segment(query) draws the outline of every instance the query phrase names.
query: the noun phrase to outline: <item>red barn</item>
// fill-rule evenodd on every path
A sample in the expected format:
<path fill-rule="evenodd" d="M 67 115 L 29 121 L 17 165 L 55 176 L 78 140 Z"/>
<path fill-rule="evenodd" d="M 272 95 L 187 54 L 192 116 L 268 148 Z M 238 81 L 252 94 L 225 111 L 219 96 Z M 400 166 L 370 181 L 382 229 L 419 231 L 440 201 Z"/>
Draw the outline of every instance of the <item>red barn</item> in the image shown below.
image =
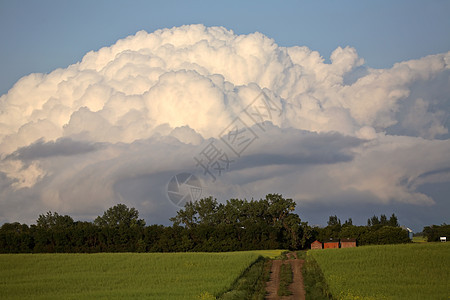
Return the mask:
<path fill-rule="evenodd" d="M 324 249 L 335 248 L 339 248 L 339 240 L 332 239 L 328 240 L 330 241 L 324 242 Z"/>
<path fill-rule="evenodd" d="M 322 243 L 316 240 L 317 241 L 314 241 L 311 245 L 311 249 L 322 249 Z"/>
<path fill-rule="evenodd" d="M 349 238 L 347 239 L 341 239 L 341 248 L 347 248 L 356 247 L 356 239 Z"/>

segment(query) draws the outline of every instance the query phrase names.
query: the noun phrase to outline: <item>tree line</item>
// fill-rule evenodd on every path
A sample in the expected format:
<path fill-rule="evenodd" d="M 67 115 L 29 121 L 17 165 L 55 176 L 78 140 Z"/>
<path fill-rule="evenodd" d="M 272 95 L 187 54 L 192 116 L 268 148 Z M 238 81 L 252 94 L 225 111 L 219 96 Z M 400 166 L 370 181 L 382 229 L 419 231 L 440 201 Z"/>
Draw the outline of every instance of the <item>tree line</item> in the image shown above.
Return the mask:
<path fill-rule="evenodd" d="M 441 237 L 445 237 L 450 238 L 450 224 L 445 223 L 441 225 L 433 225 L 424 227 L 423 231 L 422 233 L 424 237 L 426 237 L 428 242 L 432 242 L 439 241 Z"/>
<path fill-rule="evenodd" d="M 322 228 L 309 226 L 307 222 L 303 222 L 294 212 L 296 204 L 292 199 L 287 199 L 278 194 L 268 194 L 265 198 L 258 200 L 231 199 L 222 204 L 211 197 L 188 203 L 171 218 L 173 226 L 153 225 L 146 226 L 145 221 L 139 218 L 139 212 L 134 208 L 129 208 L 122 203 L 110 208 L 92 222 L 82 221 L 74 221 L 72 217 L 54 212 L 48 212 L 39 216 L 35 224 L 30 226 L 16 222 L 3 224 L 0 229 L 0 253 L 82 252 L 181 252 L 192 251 L 213 252 L 264 249 L 288 249 L 295 250 L 309 248 L 311 243 L 316 239 L 324 241 L 334 238 L 357 238 L 359 245 L 401 243 L 409 242 L 408 233 L 399 227 L 397 218 L 394 214 L 388 219 L 383 215 L 379 218 L 375 216 L 368 220 L 368 226 L 353 226 L 351 218 L 343 223 L 335 216 L 331 216 L 326 227 Z"/>
<path fill-rule="evenodd" d="M 388 219 L 383 213 L 379 218 L 375 215 L 367 220 L 367 226 L 354 226 L 351 217 L 342 224 L 340 220 L 337 216 L 330 216 L 326 227 L 322 228 L 316 228 L 317 234 L 317 239 L 322 242 L 331 239 L 356 238 L 358 245 L 369 245 L 373 244 L 378 245 L 387 244 L 406 243 L 411 242 L 407 231 L 399 226 L 398 219 L 394 214 Z"/>

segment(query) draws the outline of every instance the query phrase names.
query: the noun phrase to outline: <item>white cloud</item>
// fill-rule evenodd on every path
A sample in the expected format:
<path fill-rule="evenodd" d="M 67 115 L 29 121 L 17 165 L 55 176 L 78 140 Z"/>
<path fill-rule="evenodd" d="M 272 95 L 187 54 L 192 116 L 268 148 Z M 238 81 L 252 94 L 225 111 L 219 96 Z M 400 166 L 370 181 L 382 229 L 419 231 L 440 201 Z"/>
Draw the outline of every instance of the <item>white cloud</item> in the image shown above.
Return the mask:
<path fill-rule="evenodd" d="M 233 163 L 214 184 L 209 184 L 205 191 L 223 197 L 258 197 L 270 192 L 286 193 L 301 201 L 332 201 L 334 195 L 356 194 L 368 196 L 352 200 L 356 202 L 434 204 L 433 197 L 417 191 L 421 184 L 448 180 L 448 171 L 436 172 L 450 168 L 450 147 L 448 136 L 450 101 L 450 52 L 396 64 L 390 69 L 369 69 L 352 47 L 337 48 L 331 55 L 329 65 L 318 52 L 305 47 L 280 47 L 271 39 L 261 34 L 237 35 L 225 28 L 190 25 L 147 33 L 143 31 L 118 41 L 112 46 L 89 52 L 79 63 L 45 74 L 32 74 L 20 79 L 8 93 L 0 97 L 0 164 L 1 180 L 0 221 L 33 220 L 46 209 L 87 216 L 98 214 L 118 201 L 124 201 L 146 210 L 142 214 L 167 219 L 175 209 L 164 198 L 164 185 L 173 175 L 187 170 L 209 180 L 193 159 L 212 140 L 232 154 L 219 138 L 226 128 L 231 130 L 237 117 L 253 129 L 256 139 L 241 155 L 232 157 Z M 268 96 L 270 107 L 258 103 L 262 91 Z M 259 125 L 254 122 L 269 121 L 273 124 Z"/>

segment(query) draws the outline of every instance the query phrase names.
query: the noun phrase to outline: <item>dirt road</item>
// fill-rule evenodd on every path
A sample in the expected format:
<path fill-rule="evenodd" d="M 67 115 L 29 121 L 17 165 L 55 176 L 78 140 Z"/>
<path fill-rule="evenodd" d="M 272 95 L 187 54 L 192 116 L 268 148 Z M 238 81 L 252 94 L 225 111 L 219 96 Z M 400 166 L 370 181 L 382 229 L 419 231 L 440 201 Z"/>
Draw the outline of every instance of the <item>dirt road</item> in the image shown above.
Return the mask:
<path fill-rule="evenodd" d="M 267 295 L 265 299 L 270 300 L 280 299 L 279 298 L 277 294 L 279 285 L 280 277 L 280 272 L 282 261 L 283 260 L 273 260 L 272 262 L 270 278 L 268 282 L 266 284 L 266 289 Z"/>
<path fill-rule="evenodd" d="M 305 300 L 305 292 L 303 282 L 302 272 L 302 268 L 304 261 L 297 258 L 296 252 L 292 252 L 287 255 L 288 259 L 283 262 L 282 260 L 273 260 L 271 269 L 270 280 L 266 284 L 266 289 L 267 293 L 266 300 L 273 300 L 277 299 L 284 300 Z M 293 294 L 289 296 L 278 297 L 277 293 L 280 281 L 280 271 L 282 263 L 287 263 L 291 264 L 292 269 L 293 273 L 293 281 L 289 287 L 289 289 Z"/>

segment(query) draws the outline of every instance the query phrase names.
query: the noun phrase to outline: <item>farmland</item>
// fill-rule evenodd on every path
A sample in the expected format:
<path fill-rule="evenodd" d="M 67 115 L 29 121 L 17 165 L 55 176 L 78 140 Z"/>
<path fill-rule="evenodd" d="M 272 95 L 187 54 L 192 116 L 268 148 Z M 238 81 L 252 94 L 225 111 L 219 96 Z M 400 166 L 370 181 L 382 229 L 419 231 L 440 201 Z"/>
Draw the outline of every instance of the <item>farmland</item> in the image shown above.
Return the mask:
<path fill-rule="evenodd" d="M 73 299 L 94 298 L 111 299 L 134 298 L 164 299 L 211 299 L 221 295 L 233 287 L 233 291 L 226 296 L 241 293 L 234 290 L 236 281 L 248 267 L 261 256 L 272 258 L 280 257 L 282 250 L 265 250 L 261 251 L 214 253 L 109 253 L 85 254 L 0 254 L 0 299 L 21 299 L 25 298 L 42 299 Z M 335 299 L 445 299 L 449 297 L 448 285 L 450 281 L 448 266 L 450 262 L 450 243 L 413 243 L 398 245 L 367 246 L 355 248 L 314 250 L 306 252 L 306 262 L 316 262 L 322 271 L 326 289 Z"/>
<path fill-rule="evenodd" d="M 423 244 L 389 245 L 379 246 L 366 246 L 357 248 L 318 250 L 308 251 L 307 260 L 315 259 L 322 271 L 330 293 L 336 298 L 341 299 L 447 299 L 450 295 L 448 288 L 450 281 L 450 275 L 448 267 L 450 263 L 450 243 L 425 243 Z"/>
<path fill-rule="evenodd" d="M 69 299 L 92 298 L 116 299 L 131 298 L 172 299 L 195 299 L 202 295 L 219 295 L 227 290 L 249 265 L 261 255 L 275 256 L 282 251 L 269 251 L 261 252 L 202 253 L 129 253 L 73 254 L 8 254 L 0 255 L 0 299 L 22 299 L 31 297 L 35 299 Z"/>

